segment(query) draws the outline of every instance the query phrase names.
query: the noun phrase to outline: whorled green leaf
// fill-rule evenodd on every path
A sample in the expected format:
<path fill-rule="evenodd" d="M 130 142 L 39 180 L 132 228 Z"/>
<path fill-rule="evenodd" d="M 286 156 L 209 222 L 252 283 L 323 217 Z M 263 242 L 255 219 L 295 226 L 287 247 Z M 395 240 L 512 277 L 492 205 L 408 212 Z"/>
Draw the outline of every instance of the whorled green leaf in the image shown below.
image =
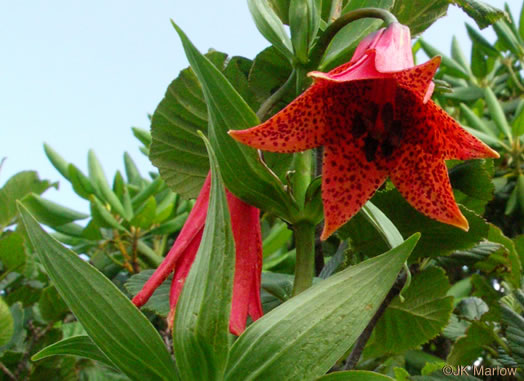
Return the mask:
<path fill-rule="evenodd" d="M 186 280 L 176 307 L 173 330 L 174 353 L 182 378 L 186 380 L 222 380 L 224 374 L 230 346 L 229 325 L 233 287 L 235 255 L 235 243 L 231 226 L 229 211 L 221 176 L 214 153 L 208 141 L 204 139 L 210 157 L 211 175 L 211 184 L 206 221 L 200 245 Z"/>
<path fill-rule="evenodd" d="M 401 245 L 380 256 L 376 257 L 344 270 L 317 284 L 284 303 L 252 324 L 237 340 L 232 347 L 225 380 L 252 380 L 256 379 L 279 380 L 312 380 L 325 374 L 333 365 L 351 346 L 374 314 L 395 280 L 403 264 L 413 249 L 418 239 L 418 234 L 411 237 Z"/>
<path fill-rule="evenodd" d="M 412 35 L 420 34 L 440 18 L 446 15 L 449 3 L 449 0 L 395 0 L 392 12 L 397 18 L 400 23 L 409 26 Z"/>
<path fill-rule="evenodd" d="M 10 311 L 9 307 L 5 301 L 0 297 L 0 347 L 8 343 L 13 335 L 14 331 L 14 325 L 13 318 Z"/>
<path fill-rule="evenodd" d="M 170 275 L 155 291 L 146 304 L 140 308 L 149 310 L 162 316 L 167 317 L 170 310 L 169 301 L 169 297 L 172 279 L 172 275 Z M 144 285 L 154 272 L 154 270 L 148 269 L 149 270 L 144 270 L 137 274 L 132 275 L 126 282 L 124 285 L 127 290 L 131 295 L 133 297 L 142 289 Z"/>
<path fill-rule="evenodd" d="M 154 380 L 172 380 L 177 378 L 173 362 L 156 330 L 148 320 L 114 284 L 97 270 L 71 251 L 65 248 L 41 229 L 29 212 L 19 203 L 19 212 L 27 232 L 41 262 L 64 301 L 82 324 L 91 338 L 112 362 L 132 379 L 137 380 L 149 379 Z M 148 356 L 144 357 L 145 352 Z"/>
<path fill-rule="evenodd" d="M 107 357 L 93 342 L 89 336 L 83 335 L 78 336 L 73 336 L 62 340 L 44 348 L 31 357 L 31 361 L 37 361 L 51 356 L 64 355 L 77 356 L 101 362 L 113 367 L 115 366 Z"/>
<path fill-rule="evenodd" d="M 483 29 L 490 25 L 494 23 L 505 15 L 504 11 L 500 10 L 484 2 L 476 0 L 452 0 L 452 2 L 460 7 L 472 18 L 473 18 L 479 27 L 479 28 Z"/>
<path fill-rule="evenodd" d="M 401 302 L 398 296 L 394 299 L 378 322 L 364 352 L 364 357 L 377 357 L 389 354 L 402 353 L 425 343 L 440 333 L 441 329 L 447 325 L 453 308 L 453 297 L 445 296 L 450 286 L 443 270 L 436 267 L 432 267 L 415 276 L 410 286 L 404 293 L 405 301 Z"/>
<path fill-rule="evenodd" d="M 56 186 L 56 184 L 52 184 L 46 180 L 40 180 L 37 173 L 33 171 L 24 171 L 16 174 L 9 178 L 2 188 L 0 188 L 0 229 L 10 224 L 16 215 L 17 214 L 16 205 L 16 200 L 21 199 L 28 194 L 34 193 L 39 195 L 52 186 Z"/>
<path fill-rule="evenodd" d="M 353 370 L 355 371 L 350 371 L 334 372 L 322 377 L 318 378 L 317 381 L 394 381 L 394 379 L 388 376 L 375 372 L 363 370 Z"/>
<path fill-rule="evenodd" d="M 292 219 L 297 207 L 280 182 L 260 164 L 256 150 L 237 143 L 226 132 L 231 129 L 245 129 L 258 124 L 258 118 L 224 76 L 209 60 L 198 51 L 183 32 L 175 25 L 183 44 L 186 55 L 203 88 L 209 115 L 209 138 L 217 157 L 224 183 L 228 189 L 238 197 L 262 209 L 270 211 L 288 220 Z"/>

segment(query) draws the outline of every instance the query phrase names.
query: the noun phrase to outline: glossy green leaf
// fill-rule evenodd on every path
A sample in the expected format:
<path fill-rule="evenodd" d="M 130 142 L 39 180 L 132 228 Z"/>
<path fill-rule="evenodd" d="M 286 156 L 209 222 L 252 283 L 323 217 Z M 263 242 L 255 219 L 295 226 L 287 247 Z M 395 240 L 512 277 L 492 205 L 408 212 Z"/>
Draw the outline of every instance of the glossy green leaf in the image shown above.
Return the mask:
<path fill-rule="evenodd" d="M 522 57 L 524 53 L 524 47 L 520 43 L 518 37 L 514 33 L 511 28 L 508 24 L 506 20 L 502 19 L 493 24 L 493 28 L 499 40 L 503 45 L 506 49 L 510 51 L 518 57 Z"/>
<path fill-rule="evenodd" d="M 492 24 L 504 16 L 504 12 L 484 2 L 477 0 L 452 0 L 452 2 L 462 8 L 469 16 L 475 20 L 479 28 L 483 29 Z"/>
<path fill-rule="evenodd" d="M 21 200 L 24 205 L 39 222 L 52 227 L 67 224 L 71 222 L 89 217 L 87 214 L 81 213 L 41 197 L 33 193 L 26 196 Z"/>
<path fill-rule="evenodd" d="M 135 215 L 130 222 L 131 225 L 139 228 L 146 229 L 151 226 L 156 215 L 156 210 L 157 204 L 155 198 L 151 195 L 147 200 L 144 205 L 143 205 L 137 210 Z"/>
<path fill-rule="evenodd" d="M 166 318 L 170 310 L 169 301 L 169 297 L 172 279 L 172 275 L 170 275 L 154 292 L 153 294 L 145 305 L 140 308 L 151 311 Z M 141 291 L 144 285 L 154 272 L 151 268 L 147 270 L 144 270 L 137 274 L 132 275 L 126 282 L 124 285 L 126 289 L 131 295 L 133 297 Z"/>
<path fill-rule="evenodd" d="M 68 169 L 69 180 L 76 194 L 85 199 L 89 199 L 90 195 L 95 194 L 95 188 L 93 184 L 90 179 L 81 172 L 77 167 L 72 164 L 69 164 Z"/>
<path fill-rule="evenodd" d="M 317 6 L 317 0 L 295 0 L 290 2 L 289 15 L 289 21 L 292 45 L 293 45 L 294 53 L 300 62 L 307 63 L 309 49 L 313 42 L 317 34 L 320 23 L 320 10 Z"/>
<path fill-rule="evenodd" d="M 408 350 L 413 349 L 427 342 L 438 334 L 447 324 L 453 309 L 453 297 L 445 295 L 450 286 L 443 270 L 439 268 L 433 267 L 415 276 L 410 286 L 404 293 L 405 301 L 401 302 L 397 295 L 378 322 L 364 352 L 364 357 L 378 357 L 388 354 L 402 353 Z"/>
<path fill-rule="evenodd" d="M 235 256 L 235 243 L 231 226 L 229 211 L 221 176 L 214 153 L 208 141 L 204 138 L 210 159 L 211 175 L 211 184 L 206 221 L 200 245 L 195 258 L 185 282 L 177 304 L 173 330 L 174 353 L 182 378 L 188 380 L 219 380 L 223 378 L 230 347 L 229 320 L 231 309 Z"/>
<path fill-rule="evenodd" d="M 483 120 L 472 110 L 468 106 L 463 103 L 460 103 L 460 109 L 463 115 L 467 121 L 469 126 L 474 128 L 480 131 L 493 137 L 497 137 L 496 136 L 495 132 L 489 127 L 487 123 Z"/>
<path fill-rule="evenodd" d="M 292 43 L 286 32 L 282 23 L 272 8 L 267 0 L 248 0 L 248 6 L 257 28 L 264 37 L 283 54 L 291 60 L 293 56 L 293 48 Z"/>
<path fill-rule="evenodd" d="M 19 211 L 28 234 L 40 260 L 61 296 L 95 343 L 116 366 L 117 366 L 133 380 L 156 379 L 172 380 L 177 378 L 171 358 L 156 330 L 147 319 L 113 283 L 97 270 L 79 257 L 73 252 L 65 248 L 40 228 L 35 220 L 23 206 L 19 204 Z M 145 352 L 148 356 L 144 357 Z"/>
<path fill-rule="evenodd" d="M 8 343 L 13 335 L 14 331 L 14 325 L 13 318 L 9 309 L 9 307 L 5 301 L 0 297 L 0 347 Z"/>
<path fill-rule="evenodd" d="M 456 37 L 457 36 L 453 36 L 452 40 L 451 49 L 451 58 L 455 60 L 459 65 L 461 65 L 464 70 L 471 75 L 471 69 L 467 59 L 466 58 L 464 54 Z"/>
<path fill-rule="evenodd" d="M 411 31 L 412 35 L 420 34 L 430 26 L 438 19 L 446 15 L 449 3 L 449 0 L 395 0 L 392 12 L 397 18 L 401 24 L 409 26 Z"/>
<path fill-rule="evenodd" d="M 491 88 L 487 87 L 485 90 L 485 98 L 489 111 L 490 115 L 492 119 L 503 134 L 507 137 L 511 143 L 512 140 L 512 135 L 511 128 L 507 120 L 503 109 L 499 101 L 493 92 Z"/>
<path fill-rule="evenodd" d="M 280 182 L 278 181 L 260 164 L 256 150 L 237 143 L 226 133 L 230 129 L 246 129 L 259 123 L 257 117 L 219 70 L 204 56 L 199 52 L 180 29 L 175 25 L 183 44 L 188 59 L 197 76 L 202 84 L 210 118 L 209 129 L 209 138 L 217 157 L 224 183 L 228 189 L 238 197 L 262 209 L 270 211 L 287 219 L 292 219 L 292 214 L 296 212 L 296 206 Z"/>
<path fill-rule="evenodd" d="M 112 211 L 121 216 L 127 219 L 129 218 L 122 204 L 116 195 L 111 189 L 103 172 L 103 170 L 93 150 L 89 150 L 88 156 L 88 160 L 89 176 L 92 181 L 95 188 L 98 192 L 97 194 L 100 198 L 108 203 L 111 207 Z"/>
<path fill-rule="evenodd" d="M 256 379 L 279 380 L 312 380 L 325 374 L 333 365 L 352 345 L 375 313 L 381 302 L 393 284 L 403 264 L 415 246 L 419 236 L 415 234 L 399 246 L 382 255 L 363 262 L 338 273 L 327 279 L 318 283 L 270 312 L 249 326 L 233 345 L 226 375 L 226 380 L 252 380 Z"/>
<path fill-rule="evenodd" d="M 61 175 L 67 179 L 69 179 L 69 173 L 68 169 L 69 163 L 64 159 L 55 151 L 51 148 L 48 144 L 44 143 L 44 151 L 47 157 L 52 164 L 58 171 Z"/>
<path fill-rule="evenodd" d="M 46 347 L 31 357 L 31 361 L 37 361 L 51 356 L 64 355 L 68 355 L 81 357 L 101 362 L 113 367 L 114 365 L 94 343 L 89 336 L 83 335 L 78 336 L 73 336 L 65 339 Z"/>
<path fill-rule="evenodd" d="M 426 54 L 430 57 L 440 56 L 442 60 L 441 63 L 440 70 L 445 73 L 449 73 L 449 74 L 460 78 L 469 79 L 470 77 L 469 73 L 457 62 L 453 59 L 444 54 L 424 40 L 423 39 L 419 39 L 422 48 Z"/>
<path fill-rule="evenodd" d="M 140 186 L 142 182 L 142 178 L 138 169 L 136 165 L 130 155 L 126 152 L 124 154 L 124 163 L 125 171 L 128 182 L 134 185 Z"/>
<path fill-rule="evenodd" d="M 324 376 L 317 379 L 317 381 L 394 381 L 394 379 L 388 376 L 379 373 L 363 370 L 356 370 L 354 371 L 350 371 L 334 372 Z"/>
<path fill-rule="evenodd" d="M 496 57 L 500 56 L 500 52 L 494 47 L 494 44 L 492 44 L 480 33 L 473 28 L 473 27 L 466 23 L 467 32 L 472 42 L 477 43 L 489 56 Z"/>
<path fill-rule="evenodd" d="M 0 229 L 12 223 L 17 213 L 16 206 L 16 200 L 22 199 L 25 196 L 30 193 L 41 194 L 50 187 L 53 185 L 46 180 L 40 180 L 37 173 L 33 171 L 24 171 L 16 174 L 9 178 L 2 188 L 0 188 Z"/>
<path fill-rule="evenodd" d="M 90 206 L 91 214 L 93 219 L 99 226 L 112 228 L 123 231 L 126 230 L 109 211 L 102 204 L 95 196 L 90 196 Z"/>

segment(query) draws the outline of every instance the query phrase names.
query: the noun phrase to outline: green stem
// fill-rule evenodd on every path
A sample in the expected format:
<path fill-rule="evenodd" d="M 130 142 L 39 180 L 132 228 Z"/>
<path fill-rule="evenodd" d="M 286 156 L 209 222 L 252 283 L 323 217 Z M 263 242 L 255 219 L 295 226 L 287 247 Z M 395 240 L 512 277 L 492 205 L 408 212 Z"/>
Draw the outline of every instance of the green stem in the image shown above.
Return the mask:
<path fill-rule="evenodd" d="M 315 226 L 309 222 L 303 221 L 294 225 L 295 236 L 296 256 L 295 274 L 293 292 L 294 297 L 311 286 L 313 281 L 315 262 Z"/>
<path fill-rule="evenodd" d="M 312 150 L 301 152 L 295 154 L 295 173 L 293 179 L 293 191 L 297 204 L 301 208 L 303 208 L 305 203 L 305 198 L 306 192 L 308 187 L 311 182 L 312 176 Z"/>
<path fill-rule="evenodd" d="M 398 21 L 393 14 L 384 9 L 378 8 L 362 8 L 345 14 L 340 17 L 329 26 L 320 37 L 317 43 L 312 50 L 310 56 L 310 63 L 309 67 L 313 70 L 317 68 L 321 59 L 334 36 L 344 27 L 350 23 L 359 19 L 366 18 L 375 18 L 382 19 L 387 26 Z"/>
<path fill-rule="evenodd" d="M 294 79 L 297 71 L 293 70 L 290 76 L 284 84 L 268 98 L 264 102 L 260 107 L 256 114 L 258 118 L 261 122 L 265 120 L 267 114 L 270 110 L 283 96 L 291 87 L 295 85 Z"/>
<path fill-rule="evenodd" d="M 342 0 L 333 0 L 331 6 L 328 22 L 329 23 L 333 22 L 334 21 L 339 18 L 342 10 L 343 2 Z"/>

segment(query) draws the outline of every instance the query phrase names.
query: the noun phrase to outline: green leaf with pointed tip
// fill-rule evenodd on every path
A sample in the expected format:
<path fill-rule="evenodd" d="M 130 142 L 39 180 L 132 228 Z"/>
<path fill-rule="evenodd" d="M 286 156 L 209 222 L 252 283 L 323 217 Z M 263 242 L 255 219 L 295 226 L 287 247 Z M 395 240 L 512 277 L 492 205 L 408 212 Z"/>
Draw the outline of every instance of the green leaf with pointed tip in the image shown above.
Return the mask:
<path fill-rule="evenodd" d="M 88 157 L 89 176 L 95 186 L 95 190 L 98 190 L 97 196 L 102 200 L 106 201 L 111 207 L 112 211 L 128 220 L 130 216 L 128 216 L 122 204 L 116 195 L 111 189 L 103 172 L 103 170 L 93 150 L 89 150 Z"/>
<path fill-rule="evenodd" d="M 293 48 L 292 43 L 285 30 L 283 24 L 274 11 L 267 0 L 248 0 L 248 6 L 257 28 L 264 37 L 283 54 L 291 60 L 293 59 Z"/>
<path fill-rule="evenodd" d="M 157 205 L 156 200 L 154 196 L 150 196 L 147 200 L 144 205 L 142 205 L 140 209 L 136 211 L 136 213 L 132 220 L 130 221 L 130 225 L 144 229 L 148 229 L 151 226 L 156 215 L 156 209 Z"/>
<path fill-rule="evenodd" d="M 174 24 L 183 44 L 186 55 L 203 88 L 209 115 L 209 138 L 215 152 L 220 167 L 223 180 L 227 188 L 238 197 L 262 209 L 267 210 L 291 221 L 298 207 L 285 190 L 282 184 L 277 180 L 260 164 L 256 150 L 237 143 L 226 133 L 231 129 L 245 129 L 258 124 L 258 118 L 219 70 L 204 56 L 197 50 L 180 28 Z"/>
<path fill-rule="evenodd" d="M 12 223 L 17 213 L 16 206 L 16 200 L 21 199 L 28 194 L 34 193 L 39 195 L 52 186 L 57 186 L 50 183 L 46 180 L 40 180 L 37 173 L 33 171 L 24 171 L 16 174 L 9 178 L 2 188 L 0 188 L 0 229 Z"/>
<path fill-rule="evenodd" d="M 392 12 L 397 18 L 400 23 L 409 26 L 412 35 L 420 34 L 440 18 L 446 15 L 449 3 L 449 0 L 395 0 Z"/>
<path fill-rule="evenodd" d="M 378 373 L 370 371 L 362 370 L 357 370 L 353 371 L 334 372 L 322 377 L 318 378 L 317 381 L 394 381 L 394 379 L 388 376 Z"/>
<path fill-rule="evenodd" d="M 430 57 L 440 56 L 442 60 L 441 63 L 440 70 L 441 72 L 450 74 L 450 75 L 469 80 L 470 76 L 466 70 L 457 62 L 454 59 L 447 56 L 421 38 L 419 41 L 424 52 Z"/>
<path fill-rule="evenodd" d="M 102 227 L 106 227 L 124 231 L 125 229 L 94 195 L 90 197 L 90 208 L 92 217 L 96 224 Z"/>
<path fill-rule="evenodd" d="M 173 362 L 160 336 L 149 321 L 113 283 L 97 270 L 73 252 L 64 247 L 42 230 L 36 221 L 20 203 L 19 212 L 27 232 L 41 262 L 55 286 L 66 303 L 84 327 L 91 338 L 112 362 L 133 380 L 170 380 L 177 379 Z M 145 352 L 148 356 L 144 357 Z"/>
<path fill-rule="evenodd" d="M 485 97 L 489 112 L 492 119 L 503 134 L 511 141 L 512 139 L 512 133 L 511 128 L 505 116 L 502 106 L 497 98 L 491 88 L 487 87 L 485 89 Z"/>
<path fill-rule="evenodd" d="M 0 347 L 8 343 L 13 335 L 14 329 L 14 325 L 13 318 L 9 309 L 9 307 L 5 301 L 0 297 Z"/>
<path fill-rule="evenodd" d="M 90 195 L 95 194 L 95 188 L 93 184 L 90 179 L 86 176 L 73 164 L 69 164 L 68 169 L 69 180 L 76 194 L 85 199 L 89 199 Z"/>
<path fill-rule="evenodd" d="M 327 279 L 322 281 L 284 303 L 253 323 L 235 342 L 232 348 L 225 380 L 252 380 L 257 379 L 310 381 L 325 374 L 342 355 L 349 349 L 373 316 L 394 282 L 403 264 L 417 243 L 419 235 L 414 235 L 406 240 L 403 244 L 380 256 L 368 260 L 340 272 Z"/>
<path fill-rule="evenodd" d="M 408 350 L 413 349 L 427 342 L 437 335 L 447 324 L 453 309 L 453 297 L 446 295 L 450 285 L 443 270 L 435 266 L 418 274 L 414 277 L 411 285 L 404 293 L 405 301 L 401 302 L 398 296 L 394 299 L 378 322 L 364 352 L 364 357 L 378 357 L 388 354 L 402 353 Z"/>
<path fill-rule="evenodd" d="M 89 217 L 87 214 L 81 213 L 73 210 L 51 201 L 45 199 L 33 193 L 24 197 L 21 201 L 28 210 L 36 217 L 39 222 L 52 227 L 66 224 Z"/>
<path fill-rule="evenodd" d="M 235 260 L 235 243 L 231 226 L 229 211 L 221 176 L 214 153 L 208 141 L 204 139 L 210 157 L 211 183 L 206 221 L 200 245 L 195 258 L 185 282 L 177 304 L 173 330 L 174 353 L 182 378 L 189 380 L 222 380 L 229 353 L 230 342 L 229 329 Z"/>
<path fill-rule="evenodd" d="M 67 179 L 69 179 L 68 166 L 69 165 L 66 160 L 61 157 L 58 153 L 51 148 L 48 144 L 44 143 L 44 149 L 45 153 L 49 160 L 58 172 Z"/>
<path fill-rule="evenodd" d="M 93 342 L 89 336 L 83 335 L 78 336 L 73 336 L 60 341 L 44 348 L 31 357 L 31 361 L 37 361 L 51 356 L 64 355 L 77 356 L 101 362 L 113 367 L 115 366 L 107 357 Z"/>
<path fill-rule="evenodd" d="M 501 10 L 481 1 L 475 0 L 452 0 L 452 4 L 453 3 L 457 5 L 461 8 L 472 18 L 473 18 L 479 27 L 479 28 L 483 29 L 490 25 L 494 23 L 505 15 L 504 11 Z"/>

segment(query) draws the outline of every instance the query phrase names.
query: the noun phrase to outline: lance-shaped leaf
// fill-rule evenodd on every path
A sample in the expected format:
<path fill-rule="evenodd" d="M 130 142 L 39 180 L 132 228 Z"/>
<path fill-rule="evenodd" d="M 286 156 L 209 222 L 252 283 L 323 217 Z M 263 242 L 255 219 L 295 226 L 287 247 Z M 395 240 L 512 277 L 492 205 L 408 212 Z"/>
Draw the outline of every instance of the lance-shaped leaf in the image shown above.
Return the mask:
<path fill-rule="evenodd" d="M 394 282 L 403 264 L 415 246 L 419 235 L 412 236 L 401 245 L 380 256 L 368 260 L 344 270 L 317 284 L 278 307 L 251 325 L 232 347 L 226 376 L 226 380 L 295 380 L 299 381 L 312 380 L 325 374 L 333 365 L 352 345 L 374 314 Z"/>
<path fill-rule="evenodd" d="M 68 355 L 81 357 L 102 362 L 113 367 L 115 366 L 94 343 L 87 335 L 81 335 L 77 336 L 73 336 L 62 340 L 46 347 L 31 357 L 31 361 L 35 361 L 52 356 L 61 355 Z"/>
<path fill-rule="evenodd" d="M 293 49 L 291 41 L 287 35 L 283 25 L 281 21 L 271 7 L 267 0 L 248 0 L 248 6 L 256 25 L 261 34 L 281 52 L 291 60 L 293 57 Z"/>
<path fill-rule="evenodd" d="M 220 71 L 204 56 L 197 50 L 180 28 L 173 24 L 182 41 L 186 55 L 203 88 L 209 115 L 208 135 L 220 167 L 223 180 L 227 188 L 238 197 L 259 208 L 270 211 L 287 219 L 292 219 L 292 215 L 296 210 L 296 205 L 285 191 L 281 183 L 260 164 L 255 150 L 241 145 L 236 142 L 226 132 L 231 129 L 243 129 L 256 125 L 259 121 L 255 114 Z"/>
<path fill-rule="evenodd" d="M 211 185 L 206 222 L 200 245 L 177 304 L 173 331 L 175 356 L 183 379 L 192 380 L 222 380 L 228 356 L 230 343 L 229 330 L 229 318 L 231 309 L 235 256 L 235 245 L 225 193 L 216 159 L 208 141 L 204 137 L 210 158 L 211 176 Z"/>
<path fill-rule="evenodd" d="M 81 323 L 93 341 L 112 362 L 133 380 L 172 380 L 177 379 L 173 362 L 159 334 L 149 321 L 114 284 L 96 269 L 73 252 L 67 249 L 41 229 L 37 222 L 23 206 L 19 204 L 19 213 L 40 261 L 65 302 Z"/>

